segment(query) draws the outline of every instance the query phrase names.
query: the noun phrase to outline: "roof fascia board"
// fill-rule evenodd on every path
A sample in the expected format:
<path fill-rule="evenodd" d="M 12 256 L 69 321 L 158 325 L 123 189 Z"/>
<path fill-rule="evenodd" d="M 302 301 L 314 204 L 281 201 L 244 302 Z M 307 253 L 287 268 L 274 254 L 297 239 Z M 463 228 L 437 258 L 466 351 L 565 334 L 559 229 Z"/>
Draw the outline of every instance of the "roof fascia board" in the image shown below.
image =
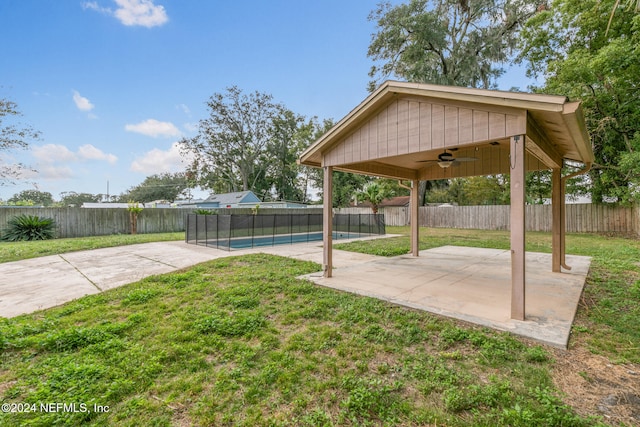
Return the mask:
<path fill-rule="evenodd" d="M 573 138 L 576 147 L 581 156 L 581 159 L 572 159 L 581 161 L 584 163 L 593 163 L 595 159 L 591 143 L 590 137 L 586 128 L 586 124 L 581 106 L 579 102 L 573 102 L 565 104 L 563 115 L 563 119 L 569 131 Z M 575 138 L 579 135 L 579 139 Z"/>
<path fill-rule="evenodd" d="M 445 86 L 428 84 L 412 83 L 389 81 L 388 86 L 392 92 L 452 100 L 457 100 L 479 104 L 487 104 L 503 106 L 514 108 L 547 111 L 552 111 L 563 112 L 563 106 L 568 99 L 564 96 L 501 91 L 451 86 Z"/>

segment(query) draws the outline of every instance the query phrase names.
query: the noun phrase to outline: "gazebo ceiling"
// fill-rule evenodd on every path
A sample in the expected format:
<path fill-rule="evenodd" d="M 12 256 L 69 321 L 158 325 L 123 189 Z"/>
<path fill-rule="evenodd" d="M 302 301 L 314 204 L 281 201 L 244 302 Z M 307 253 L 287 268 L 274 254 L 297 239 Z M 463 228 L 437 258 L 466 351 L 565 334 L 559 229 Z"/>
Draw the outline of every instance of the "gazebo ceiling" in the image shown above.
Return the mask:
<path fill-rule="evenodd" d="M 528 170 L 560 168 L 564 159 L 587 163 L 593 162 L 593 154 L 579 102 L 567 102 L 566 97 L 526 93 L 495 91 L 448 86 L 387 81 L 305 151 L 298 160 L 301 164 L 318 167 L 331 166 L 339 170 L 396 178 L 425 180 L 509 172 L 510 138 L 517 135 L 526 135 L 526 166 Z M 438 157 L 446 151 L 445 158 L 464 158 L 464 162 L 454 162 L 445 169 L 438 165 Z"/>

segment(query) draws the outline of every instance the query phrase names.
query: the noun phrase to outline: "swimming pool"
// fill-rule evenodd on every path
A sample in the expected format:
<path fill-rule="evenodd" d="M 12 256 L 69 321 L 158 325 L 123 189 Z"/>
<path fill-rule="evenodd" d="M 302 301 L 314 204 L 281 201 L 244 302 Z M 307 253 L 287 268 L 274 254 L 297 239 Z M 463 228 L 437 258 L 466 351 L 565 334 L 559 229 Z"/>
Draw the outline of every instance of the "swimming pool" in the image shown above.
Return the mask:
<path fill-rule="evenodd" d="M 204 215 L 188 214 L 185 241 L 189 243 L 226 250 L 242 249 L 256 247 L 319 241 L 323 240 L 322 225 L 322 214 L 290 214 L 268 215 Z M 333 218 L 333 239 L 337 240 L 385 234 L 384 215 L 362 214 L 336 214 Z"/>
<path fill-rule="evenodd" d="M 241 249 L 264 246 L 310 242 L 323 240 L 323 232 L 315 232 L 313 233 L 292 234 L 265 236 L 236 238 L 219 241 L 215 241 L 207 242 L 206 246 L 216 246 L 220 248 L 227 247 L 231 249 Z M 356 238 L 365 236 L 364 234 L 354 233 L 349 233 L 333 232 L 333 240 Z"/>

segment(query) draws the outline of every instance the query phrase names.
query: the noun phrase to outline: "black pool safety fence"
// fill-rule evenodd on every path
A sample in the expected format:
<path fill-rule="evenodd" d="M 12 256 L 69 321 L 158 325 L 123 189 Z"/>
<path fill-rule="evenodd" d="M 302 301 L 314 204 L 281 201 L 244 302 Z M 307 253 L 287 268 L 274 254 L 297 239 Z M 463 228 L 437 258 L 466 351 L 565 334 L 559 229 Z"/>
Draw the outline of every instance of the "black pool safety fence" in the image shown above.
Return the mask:
<path fill-rule="evenodd" d="M 185 241 L 188 243 L 226 250 L 242 249 L 260 246 L 269 246 L 317 241 L 322 241 L 323 221 L 323 214 L 284 214 L 244 215 L 240 214 L 228 215 L 215 214 L 211 215 L 188 214 L 186 220 L 186 234 Z M 333 239 L 346 239 L 385 234 L 384 214 L 334 214 L 333 219 Z"/>

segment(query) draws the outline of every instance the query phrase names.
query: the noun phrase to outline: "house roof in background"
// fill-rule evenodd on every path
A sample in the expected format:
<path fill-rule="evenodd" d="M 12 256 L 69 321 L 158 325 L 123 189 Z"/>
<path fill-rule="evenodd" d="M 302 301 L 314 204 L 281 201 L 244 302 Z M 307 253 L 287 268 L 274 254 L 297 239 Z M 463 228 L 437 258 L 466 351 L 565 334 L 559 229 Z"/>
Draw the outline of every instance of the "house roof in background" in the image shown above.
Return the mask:
<path fill-rule="evenodd" d="M 210 203 L 218 203 L 221 205 L 225 205 L 243 203 L 260 202 L 260 199 L 251 191 L 245 191 L 241 192 L 236 192 L 220 194 L 216 194 L 212 195 L 203 202 Z"/>
<path fill-rule="evenodd" d="M 382 207 L 404 207 L 409 205 L 410 200 L 410 196 L 398 196 L 390 198 L 385 199 L 377 206 Z M 364 201 L 362 202 L 358 202 L 357 206 L 353 207 L 371 207 L 371 203 Z"/>

